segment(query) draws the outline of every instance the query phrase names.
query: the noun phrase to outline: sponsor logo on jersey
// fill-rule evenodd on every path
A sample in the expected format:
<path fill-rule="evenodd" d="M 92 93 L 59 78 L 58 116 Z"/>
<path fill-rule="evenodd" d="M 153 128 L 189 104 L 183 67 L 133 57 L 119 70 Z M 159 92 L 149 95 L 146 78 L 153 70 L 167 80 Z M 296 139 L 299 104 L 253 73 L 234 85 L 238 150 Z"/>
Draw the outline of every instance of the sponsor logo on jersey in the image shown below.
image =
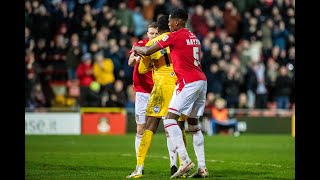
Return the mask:
<path fill-rule="evenodd" d="M 160 111 L 160 107 L 158 106 L 154 106 L 153 110 L 154 110 L 155 113 L 158 113 Z"/>

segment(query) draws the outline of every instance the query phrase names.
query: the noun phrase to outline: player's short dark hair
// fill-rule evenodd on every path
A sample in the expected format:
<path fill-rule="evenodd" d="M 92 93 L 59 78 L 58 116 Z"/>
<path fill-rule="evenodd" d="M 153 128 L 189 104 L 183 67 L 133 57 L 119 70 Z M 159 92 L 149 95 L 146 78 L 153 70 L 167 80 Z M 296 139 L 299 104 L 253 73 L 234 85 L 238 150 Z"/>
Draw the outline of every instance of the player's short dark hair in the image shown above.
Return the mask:
<path fill-rule="evenodd" d="M 169 26 L 168 27 L 169 19 L 168 21 L 169 16 L 167 15 L 162 15 L 157 19 L 158 29 L 160 31 L 170 31 Z"/>
<path fill-rule="evenodd" d="M 179 9 L 175 9 L 170 13 L 171 17 L 172 18 L 176 18 L 181 19 L 185 21 L 187 21 L 188 17 L 188 14 L 186 10 L 178 8 Z"/>
<path fill-rule="evenodd" d="M 151 22 L 153 23 L 149 24 L 148 28 L 158 28 L 158 26 L 157 22 Z"/>

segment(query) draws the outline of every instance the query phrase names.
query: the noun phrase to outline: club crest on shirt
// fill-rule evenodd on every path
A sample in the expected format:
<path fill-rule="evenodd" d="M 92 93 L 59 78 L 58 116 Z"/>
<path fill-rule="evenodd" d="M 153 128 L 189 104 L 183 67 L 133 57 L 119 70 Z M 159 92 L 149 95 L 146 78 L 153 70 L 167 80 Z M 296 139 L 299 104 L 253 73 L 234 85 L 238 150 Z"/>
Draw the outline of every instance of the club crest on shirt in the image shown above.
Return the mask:
<path fill-rule="evenodd" d="M 165 41 L 170 37 L 167 35 L 163 37 L 162 40 L 163 41 Z"/>
<path fill-rule="evenodd" d="M 167 53 L 167 52 L 166 48 L 164 48 L 160 50 L 160 53 L 163 55 Z"/>
<path fill-rule="evenodd" d="M 158 106 L 154 106 L 153 110 L 154 110 L 155 113 L 158 113 L 160 111 L 160 107 Z"/>
<path fill-rule="evenodd" d="M 171 77 L 175 75 L 174 72 L 171 72 L 170 75 Z"/>

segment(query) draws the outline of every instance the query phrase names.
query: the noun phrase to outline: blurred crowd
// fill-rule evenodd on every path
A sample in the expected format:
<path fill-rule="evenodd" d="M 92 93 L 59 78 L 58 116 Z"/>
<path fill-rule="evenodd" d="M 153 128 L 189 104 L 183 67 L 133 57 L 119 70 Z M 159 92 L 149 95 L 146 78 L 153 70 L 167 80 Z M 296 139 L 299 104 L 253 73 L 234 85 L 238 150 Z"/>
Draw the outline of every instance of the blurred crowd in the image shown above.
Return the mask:
<path fill-rule="evenodd" d="M 233 0 L 229 1 L 219 0 L 121 0 L 117 1 L 105 0 L 25 0 L 25 107 L 29 108 L 52 107 L 72 107 L 76 106 L 89 107 L 134 107 L 134 92 L 132 86 L 132 76 L 133 68 L 128 66 L 127 62 L 132 44 L 145 37 L 147 26 L 162 14 L 169 14 L 173 8 L 183 8 L 188 10 L 189 18 L 187 27 L 196 34 L 202 44 L 202 66 L 208 80 L 207 107 L 213 106 L 215 99 L 220 98 L 225 99 L 227 108 L 252 108 L 263 109 L 268 108 L 289 109 L 293 107 L 295 102 L 295 0 Z"/>

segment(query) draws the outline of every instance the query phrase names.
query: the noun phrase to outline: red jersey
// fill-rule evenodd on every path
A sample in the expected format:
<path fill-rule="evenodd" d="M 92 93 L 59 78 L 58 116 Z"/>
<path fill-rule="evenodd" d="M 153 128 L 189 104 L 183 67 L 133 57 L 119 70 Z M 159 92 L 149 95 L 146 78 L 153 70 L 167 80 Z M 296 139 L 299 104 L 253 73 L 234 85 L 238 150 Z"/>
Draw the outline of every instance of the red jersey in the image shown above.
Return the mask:
<path fill-rule="evenodd" d="M 93 70 L 93 65 L 91 64 L 92 65 L 87 65 L 83 63 L 80 63 L 78 67 L 77 68 L 77 74 L 79 81 L 79 83 L 82 87 L 83 86 L 89 87 L 91 82 L 94 81 L 94 76 L 92 75 L 88 75 L 87 76 L 86 71 L 91 70 Z"/>
<path fill-rule="evenodd" d="M 80 86 L 84 86 L 89 87 L 91 82 L 94 81 L 94 76 L 92 75 L 88 75 L 87 76 L 86 71 L 92 70 L 92 64 L 88 65 L 83 63 L 80 63 L 77 69 L 77 74 L 79 81 Z"/>
<path fill-rule="evenodd" d="M 141 62 L 139 62 L 135 64 L 133 74 L 133 87 L 136 92 L 151 93 L 153 87 L 152 72 L 153 71 L 150 71 L 144 74 L 139 74 L 138 70 L 139 64 Z M 144 39 L 137 42 L 132 46 L 145 46 L 145 44 L 149 41 L 148 39 Z M 130 54 L 134 52 L 133 47 L 129 53 L 131 53 Z"/>
<path fill-rule="evenodd" d="M 177 84 L 182 81 L 186 83 L 194 82 L 200 80 L 206 80 L 206 76 L 202 70 L 200 56 L 201 48 L 201 44 L 198 38 L 191 32 L 187 28 L 183 28 L 179 30 L 171 33 L 166 36 L 156 43 L 162 48 L 169 46 L 171 51 L 171 56 L 172 60 L 173 68 L 178 78 Z"/>

